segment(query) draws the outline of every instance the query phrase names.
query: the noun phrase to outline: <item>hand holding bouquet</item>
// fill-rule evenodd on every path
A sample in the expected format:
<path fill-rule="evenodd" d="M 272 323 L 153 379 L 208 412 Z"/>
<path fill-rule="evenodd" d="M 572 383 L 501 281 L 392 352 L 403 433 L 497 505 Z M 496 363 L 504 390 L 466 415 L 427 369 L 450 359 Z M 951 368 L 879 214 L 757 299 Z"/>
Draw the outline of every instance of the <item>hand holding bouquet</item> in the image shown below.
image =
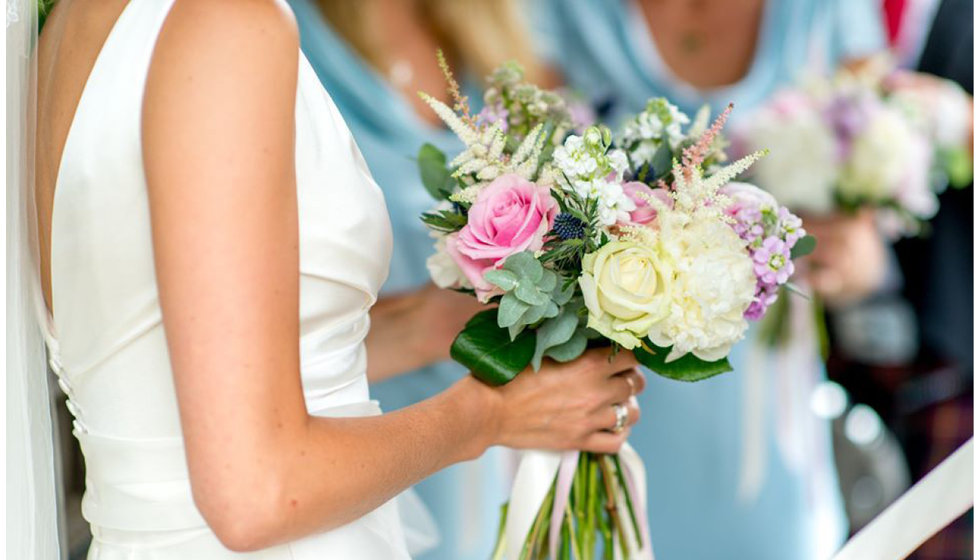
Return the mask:
<path fill-rule="evenodd" d="M 760 151 L 724 167 L 719 134 L 732 107 L 727 108 L 709 129 L 706 112 L 685 132 L 689 119 L 664 100 L 655 100 L 617 137 L 601 125 L 589 126 L 579 135 L 562 97 L 521 81 L 519 68 L 509 64 L 490 76 L 486 109 L 474 117 L 447 70 L 454 108 L 422 93 L 423 97 L 461 141 L 464 149 L 451 160 L 428 144 L 419 153 L 423 183 L 439 204 L 423 217 L 437 241 L 428 265 L 438 286 L 470 292 L 489 307 L 475 316 L 455 340 L 450 355 L 487 383 L 505 384 L 530 365 L 536 371 L 546 358 L 561 362 L 575 360 L 591 347 L 608 347 L 611 353 L 629 351 L 654 372 L 677 380 L 696 381 L 731 370 L 727 357 L 732 345 L 744 337 L 749 321 L 761 318 L 793 271 L 792 256 L 813 247 L 798 218 L 757 187 L 732 181 L 763 155 Z M 512 558 L 537 558 L 546 555 L 592 559 L 601 540 L 607 558 L 615 551 L 630 558 L 649 556 L 650 547 L 645 518 L 643 465 L 627 445 L 618 455 L 529 453 L 519 470 L 498 552 Z"/>

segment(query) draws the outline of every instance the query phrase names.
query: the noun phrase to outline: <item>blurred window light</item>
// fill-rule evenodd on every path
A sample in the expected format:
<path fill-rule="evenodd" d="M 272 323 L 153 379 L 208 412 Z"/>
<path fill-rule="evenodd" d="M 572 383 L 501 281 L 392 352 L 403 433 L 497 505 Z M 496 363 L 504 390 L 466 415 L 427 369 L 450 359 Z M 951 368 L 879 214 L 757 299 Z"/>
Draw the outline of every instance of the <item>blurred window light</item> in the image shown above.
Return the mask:
<path fill-rule="evenodd" d="M 810 398 L 810 407 L 814 414 L 821 418 L 828 419 L 835 419 L 841 416 L 846 410 L 848 403 L 848 397 L 844 388 L 840 385 L 831 381 L 824 381 L 815 387 Z"/>
<path fill-rule="evenodd" d="M 883 433 L 883 424 L 881 418 L 870 406 L 859 404 L 854 406 L 848 414 L 845 420 L 844 432 L 847 438 L 856 445 L 863 446 L 871 444 L 880 438 Z"/>

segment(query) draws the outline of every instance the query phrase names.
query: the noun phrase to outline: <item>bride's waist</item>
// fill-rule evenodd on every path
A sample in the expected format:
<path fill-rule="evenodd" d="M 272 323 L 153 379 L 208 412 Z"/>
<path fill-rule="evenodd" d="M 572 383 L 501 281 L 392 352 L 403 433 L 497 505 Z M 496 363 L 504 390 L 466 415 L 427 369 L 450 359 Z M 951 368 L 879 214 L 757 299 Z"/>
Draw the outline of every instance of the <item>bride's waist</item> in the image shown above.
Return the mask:
<path fill-rule="evenodd" d="M 85 458 L 86 474 L 86 490 L 82 505 L 82 512 L 85 519 L 95 526 L 130 531 L 187 529 L 207 526 L 193 502 L 182 437 L 152 438 L 119 437 L 91 432 L 75 431 Z M 352 400 L 361 391 L 352 385 L 348 395 L 336 395 L 330 407 L 325 402 L 315 403 L 323 407 L 315 410 L 308 406 L 312 415 L 327 417 L 355 417 L 376 415 L 382 413 L 376 401 Z"/>

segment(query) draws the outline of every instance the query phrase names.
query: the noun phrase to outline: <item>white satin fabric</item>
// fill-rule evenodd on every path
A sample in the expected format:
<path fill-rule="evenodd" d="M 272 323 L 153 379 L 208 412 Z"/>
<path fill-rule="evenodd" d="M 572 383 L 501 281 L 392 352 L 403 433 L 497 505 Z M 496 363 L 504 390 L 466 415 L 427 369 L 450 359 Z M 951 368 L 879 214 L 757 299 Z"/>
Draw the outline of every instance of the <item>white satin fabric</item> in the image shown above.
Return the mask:
<path fill-rule="evenodd" d="M 141 154 L 141 107 L 145 81 L 156 38 L 174 0 L 132 0 L 110 33 L 87 82 L 65 145 L 55 196 L 51 248 L 53 308 L 47 335 L 50 359 L 75 418 L 74 429 L 86 459 L 86 489 L 82 513 L 92 526 L 94 541 L 88 558 L 102 560 L 261 558 L 298 560 L 332 558 L 378 560 L 408 558 L 400 517 L 394 500 L 344 527 L 256 553 L 240 556 L 224 549 L 203 520 L 192 501 L 175 394 L 156 287 L 146 186 Z M 302 378 L 308 412 L 322 416 L 361 416 L 381 413 L 368 394 L 363 340 L 369 328 L 368 312 L 387 273 L 392 238 L 385 203 L 343 120 L 301 53 L 296 108 L 296 164 L 300 238 L 300 301 Z"/>

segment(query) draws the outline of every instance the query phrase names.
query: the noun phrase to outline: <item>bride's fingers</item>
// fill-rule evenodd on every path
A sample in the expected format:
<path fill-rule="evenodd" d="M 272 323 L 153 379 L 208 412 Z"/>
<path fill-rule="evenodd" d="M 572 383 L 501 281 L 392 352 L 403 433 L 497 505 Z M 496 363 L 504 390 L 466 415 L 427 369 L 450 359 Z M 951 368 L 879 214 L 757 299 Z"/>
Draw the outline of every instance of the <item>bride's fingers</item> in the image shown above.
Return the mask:
<path fill-rule="evenodd" d="M 627 396 L 623 400 L 611 405 L 604 407 L 593 416 L 593 420 L 592 427 L 597 431 L 611 432 L 615 429 L 617 421 L 617 413 L 616 409 L 617 405 L 621 405 L 626 406 L 627 412 L 626 428 L 633 426 L 639 421 L 641 413 L 634 398 Z"/>
<path fill-rule="evenodd" d="M 638 366 L 638 362 L 631 352 L 623 351 L 618 352 L 615 356 L 611 355 L 611 350 L 607 348 L 589 350 L 585 355 L 576 362 L 578 366 L 584 368 L 588 373 L 592 374 L 601 379 L 610 377 L 624 371 L 629 370 Z"/>
<path fill-rule="evenodd" d="M 595 453 L 613 454 L 618 453 L 623 444 L 627 440 L 630 430 L 627 428 L 618 433 L 604 432 L 596 432 L 587 437 L 582 446 L 582 450 Z"/>
<path fill-rule="evenodd" d="M 617 403 L 624 403 L 632 397 L 640 393 L 645 387 L 645 380 L 642 374 L 638 370 L 632 369 L 605 379 L 601 382 L 601 397 L 595 410 L 603 410 Z"/>

